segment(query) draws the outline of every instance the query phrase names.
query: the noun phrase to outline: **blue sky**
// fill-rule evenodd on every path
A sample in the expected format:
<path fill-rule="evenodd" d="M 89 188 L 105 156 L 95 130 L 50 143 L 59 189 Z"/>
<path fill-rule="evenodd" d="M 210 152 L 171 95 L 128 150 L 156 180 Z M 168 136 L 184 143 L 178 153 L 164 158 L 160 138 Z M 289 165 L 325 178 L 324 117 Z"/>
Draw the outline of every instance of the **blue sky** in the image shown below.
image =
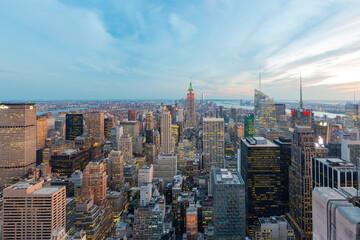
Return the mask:
<path fill-rule="evenodd" d="M 203 92 L 206 98 L 239 99 L 252 98 L 254 89 L 258 87 L 258 70 L 260 65 L 262 74 L 262 91 L 279 100 L 285 99 L 294 100 L 298 98 L 298 79 L 301 71 L 304 82 L 304 99 L 352 100 L 354 88 L 360 89 L 360 1 L 354 0 L 278 0 L 255 0 L 251 1 L 229 0 L 177 0 L 172 1 L 102 0 L 93 1 L 89 0 L 3 0 L 0 5 L 0 100 L 27 99 L 37 100 L 52 99 L 173 99 L 185 97 L 190 78 L 198 98 Z"/>

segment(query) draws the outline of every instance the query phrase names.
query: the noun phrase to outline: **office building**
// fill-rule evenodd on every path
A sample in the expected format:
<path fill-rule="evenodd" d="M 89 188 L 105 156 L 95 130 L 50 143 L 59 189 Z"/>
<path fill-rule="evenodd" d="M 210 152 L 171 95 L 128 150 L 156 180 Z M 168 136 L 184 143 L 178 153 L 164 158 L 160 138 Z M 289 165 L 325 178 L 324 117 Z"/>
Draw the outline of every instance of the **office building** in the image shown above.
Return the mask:
<path fill-rule="evenodd" d="M 35 168 L 36 160 L 36 136 L 37 132 L 36 125 L 36 106 L 32 103 L 14 103 L 2 104 L 0 102 L 0 166 L 1 164 L 0 173 L 0 189 L 10 185 L 27 173 L 29 169 Z"/>
<path fill-rule="evenodd" d="M 289 138 L 281 138 L 273 140 L 275 141 L 273 142 L 279 146 L 280 153 L 281 177 L 281 215 L 284 215 L 289 212 L 289 168 L 291 161 L 291 150 L 292 140 Z"/>
<path fill-rule="evenodd" d="M 125 133 L 130 134 L 130 135 L 133 139 L 139 137 L 140 127 L 140 123 L 137 121 L 123 121 L 122 120 L 121 125 L 123 128 L 124 135 Z"/>
<path fill-rule="evenodd" d="M 90 189 L 90 188 L 94 189 L 94 204 L 98 205 L 99 206 L 103 205 L 106 200 L 106 173 L 104 165 L 102 162 L 89 162 L 89 163 L 86 167 L 83 172 L 83 182 L 82 187 Z"/>
<path fill-rule="evenodd" d="M 358 181 L 358 172 L 355 165 L 347 161 L 341 159 L 335 158 L 321 158 L 317 157 L 312 159 L 312 188 L 319 187 L 328 187 L 333 188 L 348 187 L 352 187 L 356 188 Z"/>
<path fill-rule="evenodd" d="M 256 89 L 255 88 L 254 107 L 254 136 L 260 136 L 261 131 L 265 128 L 270 129 L 277 128 L 276 120 L 275 103 L 274 99 L 268 96 L 262 92 Z"/>
<path fill-rule="evenodd" d="M 152 227 L 151 229 L 152 223 L 152 211 L 151 207 L 147 206 L 143 207 L 141 206 L 136 209 L 135 208 L 134 216 L 133 235 L 133 239 L 136 240 L 151 240 L 152 234 Z"/>
<path fill-rule="evenodd" d="M 160 151 L 164 153 L 170 153 L 174 151 L 174 148 L 171 133 L 171 115 L 169 111 L 165 110 L 164 110 L 162 114 L 161 121 L 161 134 L 160 132 L 161 138 L 161 149 Z"/>
<path fill-rule="evenodd" d="M 119 146 L 119 151 L 121 151 L 123 155 L 124 161 L 125 162 L 129 164 L 132 164 L 133 162 L 133 151 L 132 138 L 129 133 L 124 133 L 120 138 L 118 146 Z"/>
<path fill-rule="evenodd" d="M 245 211 L 245 184 L 239 172 L 232 172 L 226 169 L 212 169 L 211 180 L 214 202 L 213 213 L 214 231 L 214 239 L 245 239 L 245 234 L 246 218 Z"/>
<path fill-rule="evenodd" d="M 311 159 L 316 156 L 314 140 L 315 138 L 313 130 L 310 126 L 298 126 L 295 128 L 292 146 L 291 164 L 289 168 L 289 207 L 290 213 L 287 215 L 290 223 L 294 229 L 297 239 L 303 240 L 304 239 L 311 239 L 312 233 L 312 207 L 311 203 L 312 199 L 311 192 L 312 194 L 311 171 Z"/>
<path fill-rule="evenodd" d="M 144 183 L 143 182 L 140 186 L 140 206 L 148 206 L 150 201 L 152 197 L 152 183 L 148 182 Z"/>
<path fill-rule="evenodd" d="M 74 188 L 77 188 L 82 186 L 83 175 L 82 171 L 78 170 L 74 171 L 71 175 L 71 180 L 74 184 Z"/>
<path fill-rule="evenodd" d="M 360 238 L 360 210 L 357 199 L 357 195 L 356 189 L 347 187 L 338 189 L 332 189 L 328 187 L 317 187 L 312 191 L 313 219 L 313 232 L 312 239 L 315 240 L 329 239 L 334 240 L 352 240 Z"/>
<path fill-rule="evenodd" d="M 65 135 L 65 139 L 68 140 L 75 140 L 76 137 L 80 136 L 84 133 L 83 130 L 83 116 L 82 114 L 74 113 L 67 113 L 66 116 L 66 120 L 65 127 L 66 125 Z"/>
<path fill-rule="evenodd" d="M 144 183 L 151 183 L 153 179 L 153 174 L 154 169 L 152 164 L 148 165 L 146 165 L 139 169 L 138 172 L 138 185 L 140 186 Z"/>
<path fill-rule="evenodd" d="M 242 176 L 245 182 L 246 196 L 248 222 L 247 231 L 252 236 L 254 227 L 259 217 L 268 217 L 281 215 L 281 174 L 280 151 L 279 146 L 262 137 L 241 139 L 241 170 Z"/>
<path fill-rule="evenodd" d="M 37 132 L 37 149 L 41 149 L 45 148 L 45 142 L 47 138 L 48 131 L 47 126 L 47 119 L 45 115 L 40 115 L 42 116 L 37 116 L 37 126 L 36 124 Z"/>
<path fill-rule="evenodd" d="M 184 122 L 184 110 L 183 108 L 179 108 L 177 111 L 176 118 L 176 122 L 180 123 Z"/>
<path fill-rule="evenodd" d="M 349 129 L 350 128 L 358 127 L 359 125 L 359 104 L 346 103 L 345 108 L 345 127 Z"/>
<path fill-rule="evenodd" d="M 136 110 L 129 110 L 128 113 L 128 121 L 136 121 Z"/>
<path fill-rule="evenodd" d="M 107 176 L 108 185 L 111 190 L 119 190 L 124 184 L 124 174 L 123 170 L 124 162 L 123 155 L 121 151 L 112 151 L 109 153 L 107 167 L 106 167 L 108 178 Z"/>
<path fill-rule="evenodd" d="M 4 188 L 3 195 L 4 200 L 3 211 L 3 221 L 2 240 L 12 240 L 33 239 L 46 240 L 51 239 L 52 235 L 58 231 L 61 230 L 65 231 L 66 223 L 66 191 L 64 186 L 43 186 L 43 182 L 32 182 L 30 183 L 20 182 L 5 189 Z"/>
<path fill-rule="evenodd" d="M 59 152 L 54 152 L 49 162 L 53 173 L 56 173 L 63 176 L 67 176 L 69 177 L 77 170 L 83 170 L 89 162 L 87 152 L 84 150 L 80 150 L 69 149 Z"/>
<path fill-rule="evenodd" d="M 189 240 L 197 240 L 198 234 L 198 216 L 197 207 L 194 205 L 196 204 L 190 204 L 190 205 L 186 210 L 186 239 Z"/>
<path fill-rule="evenodd" d="M 160 153 L 157 157 L 155 163 L 153 164 L 154 166 L 154 177 L 159 178 L 163 178 L 165 182 L 171 182 L 173 177 L 177 174 L 177 155 L 174 153 Z"/>
<path fill-rule="evenodd" d="M 113 116 L 109 115 L 104 119 L 104 132 L 105 138 L 106 140 L 110 140 L 111 130 L 114 126 L 115 128 L 115 120 Z"/>
<path fill-rule="evenodd" d="M 154 130 L 154 120 L 152 112 L 148 112 L 146 118 L 146 128 L 144 129 L 149 130 Z"/>
<path fill-rule="evenodd" d="M 197 126 L 196 121 L 195 102 L 195 98 L 194 91 L 192 87 L 192 83 L 190 81 L 190 86 L 187 92 L 186 112 L 186 118 L 185 127 L 188 128 L 196 128 Z"/>
<path fill-rule="evenodd" d="M 302 107 L 300 108 L 292 109 L 291 112 L 290 123 L 290 127 L 295 129 L 297 125 L 298 126 L 308 126 L 313 127 L 314 125 L 313 121 L 314 117 L 314 116 L 313 112 L 309 109 L 306 109 Z"/>
<path fill-rule="evenodd" d="M 355 166 L 357 163 L 357 161 L 360 156 L 360 141 L 358 140 L 341 139 L 341 159 L 343 159 L 354 164 Z M 358 163 L 360 167 L 360 160 Z"/>
<path fill-rule="evenodd" d="M 244 134 L 245 138 L 248 137 L 253 137 L 254 135 L 254 114 L 250 113 L 248 115 L 244 117 Z"/>
<path fill-rule="evenodd" d="M 88 147 L 96 145 L 95 146 L 103 144 L 105 139 L 104 130 L 104 113 L 98 112 L 89 112 L 87 115 L 87 135 Z"/>
<path fill-rule="evenodd" d="M 224 166 L 224 153 L 225 149 L 224 128 L 224 118 L 203 118 L 203 168 L 206 170 L 210 170 L 212 165 L 216 167 L 223 168 Z"/>
<path fill-rule="evenodd" d="M 319 144 L 320 145 L 325 145 L 329 143 L 329 126 L 327 122 L 318 122 L 314 124 L 315 140 L 315 142 Z"/>
<path fill-rule="evenodd" d="M 265 218 L 259 218 L 258 220 L 258 224 L 255 228 L 254 233 L 254 240 L 295 240 L 295 235 L 293 229 L 283 216 L 274 216 L 273 217 Z"/>
<path fill-rule="evenodd" d="M 285 137 L 285 136 L 284 132 L 278 129 L 268 129 L 264 128 L 266 129 L 262 129 L 260 135 L 265 138 L 271 141 L 275 141 L 273 140 L 280 138 Z"/>

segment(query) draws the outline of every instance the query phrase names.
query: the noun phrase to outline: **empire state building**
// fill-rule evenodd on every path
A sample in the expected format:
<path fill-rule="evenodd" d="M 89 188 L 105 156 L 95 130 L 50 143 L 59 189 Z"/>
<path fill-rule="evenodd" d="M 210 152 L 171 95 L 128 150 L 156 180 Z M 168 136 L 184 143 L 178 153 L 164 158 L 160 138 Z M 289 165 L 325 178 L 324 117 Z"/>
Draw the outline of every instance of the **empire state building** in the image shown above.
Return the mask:
<path fill-rule="evenodd" d="M 185 127 L 187 128 L 191 128 L 191 127 L 195 128 L 196 127 L 196 123 L 195 104 L 195 99 L 194 90 L 192 89 L 192 85 L 190 81 L 190 87 L 187 92 L 187 99 L 186 116 L 186 120 Z"/>

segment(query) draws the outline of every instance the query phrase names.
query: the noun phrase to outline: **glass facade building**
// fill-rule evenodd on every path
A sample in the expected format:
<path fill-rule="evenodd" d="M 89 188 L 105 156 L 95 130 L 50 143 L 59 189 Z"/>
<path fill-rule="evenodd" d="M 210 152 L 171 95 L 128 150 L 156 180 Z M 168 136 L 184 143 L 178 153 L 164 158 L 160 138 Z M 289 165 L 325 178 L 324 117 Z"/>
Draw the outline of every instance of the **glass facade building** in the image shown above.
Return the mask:
<path fill-rule="evenodd" d="M 254 136 L 260 136 L 261 130 L 264 129 L 270 129 L 277 128 L 276 119 L 276 115 L 275 102 L 273 98 L 271 98 L 257 89 L 255 89 L 254 108 Z"/>
<path fill-rule="evenodd" d="M 69 113 L 67 114 L 66 115 L 66 125 L 65 136 L 66 140 L 75 140 L 75 139 L 77 136 L 81 136 L 83 133 L 83 116 L 82 114 L 74 113 Z"/>
<path fill-rule="evenodd" d="M 244 136 L 247 137 L 253 137 L 254 135 L 254 114 L 251 113 L 249 114 L 248 115 L 244 117 Z"/>

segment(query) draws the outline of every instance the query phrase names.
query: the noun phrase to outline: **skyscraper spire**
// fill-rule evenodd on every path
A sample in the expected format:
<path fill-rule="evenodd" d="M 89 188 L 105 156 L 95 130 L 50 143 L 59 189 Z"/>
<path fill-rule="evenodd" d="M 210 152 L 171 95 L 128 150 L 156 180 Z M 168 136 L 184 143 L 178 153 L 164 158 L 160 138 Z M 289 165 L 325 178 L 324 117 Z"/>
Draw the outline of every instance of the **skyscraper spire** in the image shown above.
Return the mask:
<path fill-rule="evenodd" d="M 302 75 L 300 72 L 300 108 L 303 108 L 303 104 L 302 91 Z"/>
<path fill-rule="evenodd" d="M 190 81 L 190 88 L 188 88 L 192 90 L 192 83 Z"/>

